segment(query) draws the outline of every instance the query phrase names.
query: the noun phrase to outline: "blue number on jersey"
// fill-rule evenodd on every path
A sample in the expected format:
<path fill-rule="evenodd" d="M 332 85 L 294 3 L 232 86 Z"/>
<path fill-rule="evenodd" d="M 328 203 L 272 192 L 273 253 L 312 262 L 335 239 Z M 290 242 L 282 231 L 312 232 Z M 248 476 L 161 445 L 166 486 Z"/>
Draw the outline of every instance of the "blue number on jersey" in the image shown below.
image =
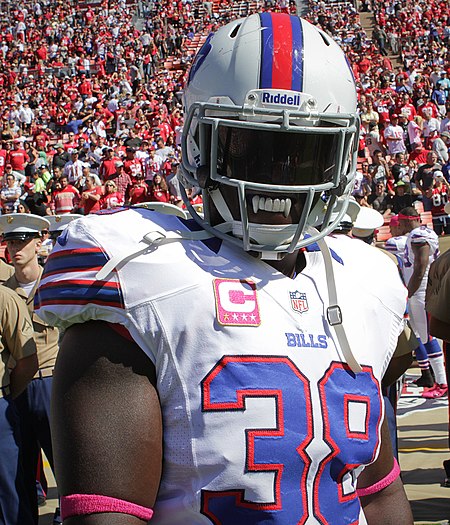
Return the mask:
<path fill-rule="evenodd" d="M 412 263 L 409 257 L 409 249 L 407 244 L 406 243 L 403 259 L 405 268 L 410 268 L 412 265 Z"/>
<path fill-rule="evenodd" d="M 270 523 L 281 525 L 304 524 L 309 515 L 308 497 L 313 500 L 313 512 L 318 523 L 346 525 L 358 522 L 360 507 L 351 478 L 352 469 L 373 460 L 378 444 L 382 410 L 378 384 L 369 367 L 364 367 L 362 372 L 355 377 L 343 363 L 333 363 L 317 386 L 322 404 L 323 435 L 319 438 L 329 446 L 322 448 L 322 460 L 316 473 L 313 491 L 307 489 L 307 482 L 311 461 L 306 450 L 314 436 L 310 383 L 291 360 L 286 357 L 270 356 L 225 356 L 202 381 L 203 411 L 245 411 L 246 397 L 270 397 L 276 401 L 276 428 L 246 430 L 246 459 L 245 472 L 272 472 L 274 476 L 272 500 L 265 502 L 254 502 L 246 499 L 244 479 L 240 487 L 234 486 L 225 491 L 202 491 L 202 512 L 216 525 L 248 525 Z"/>

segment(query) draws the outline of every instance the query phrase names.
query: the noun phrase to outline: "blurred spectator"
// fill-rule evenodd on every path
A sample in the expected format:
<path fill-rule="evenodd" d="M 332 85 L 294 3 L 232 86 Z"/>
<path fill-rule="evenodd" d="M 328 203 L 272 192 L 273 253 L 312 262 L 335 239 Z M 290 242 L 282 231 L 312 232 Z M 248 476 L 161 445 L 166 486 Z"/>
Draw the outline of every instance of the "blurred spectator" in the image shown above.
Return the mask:
<path fill-rule="evenodd" d="M 101 205 L 100 200 L 103 193 L 101 186 L 97 186 L 96 183 L 95 177 L 91 175 L 88 175 L 85 180 L 84 186 L 81 195 L 81 200 L 80 205 L 85 215 L 101 210 Z"/>
<path fill-rule="evenodd" d="M 409 167 L 406 163 L 406 156 L 404 152 L 400 152 L 395 155 L 394 159 L 394 163 L 391 167 L 390 171 L 394 179 L 394 183 L 398 183 L 401 180 L 405 180 L 409 181 Z"/>
<path fill-rule="evenodd" d="M 21 195 L 21 189 L 12 173 L 7 173 L 5 177 L 6 181 L 6 185 L 0 191 L 0 198 L 1 204 L 3 209 L 11 209 L 15 212 L 19 203 L 19 199 Z"/>
<path fill-rule="evenodd" d="M 406 152 L 406 148 L 404 140 L 404 132 L 402 127 L 398 125 L 399 118 L 397 114 L 391 114 L 391 121 L 388 125 L 384 131 L 384 136 L 387 146 L 388 152 L 392 157 L 397 153 L 402 153 Z"/>
<path fill-rule="evenodd" d="M 104 188 L 104 193 L 100 199 L 100 203 L 101 209 L 113 209 L 124 205 L 124 199 L 122 194 L 117 191 L 117 186 L 113 180 L 108 180 L 105 184 Z"/>
<path fill-rule="evenodd" d="M 135 179 L 128 191 L 129 199 L 129 203 L 132 205 L 144 202 L 151 200 L 149 195 L 151 190 L 149 192 L 149 187 L 144 180 L 143 174 L 141 173 L 135 177 Z"/>
<path fill-rule="evenodd" d="M 388 164 L 381 151 L 376 150 L 372 158 L 373 163 L 369 167 L 369 171 L 372 176 L 372 189 L 374 189 L 376 184 L 381 181 L 385 187 L 390 174 L 390 169 Z"/>
<path fill-rule="evenodd" d="M 170 202 L 177 206 L 182 207 L 183 203 L 181 194 L 179 181 L 177 177 L 177 173 L 179 165 L 178 161 L 172 161 L 171 166 L 171 170 L 165 178 L 168 188 L 170 196 Z"/>
<path fill-rule="evenodd" d="M 119 159 L 114 153 L 114 149 L 107 147 L 104 150 L 104 155 L 101 161 L 99 169 L 99 176 L 102 181 L 106 181 L 116 172 L 116 168 L 115 164 Z"/>
<path fill-rule="evenodd" d="M 22 141 L 19 139 L 15 139 L 13 142 L 13 149 L 9 153 L 7 157 L 7 162 L 11 165 L 13 170 L 19 172 L 20 174 L 25 175 L 25 168 L 29 160 L 30 160 L 28 155 L 25 150 L 22 146 Z"/>
<path fill-rule="evenodd" d="M 390 197 L 386 191 L 385 183 L 380 179 L 375 184 L 375 191 L 369 196 L 368 201 L 369 205 L 374 209 L 380 213 L 385 217 L 390 216 L 392 206 Z"/>
<path fill-rule="evenodd" d="M 70 155 L 70 159 L 65 165 L 63 170 L 63 174 L 67 177 L 70 184 L 77 186 L 82 183 L 83 173 L 83 168 L 89 165 L 79 159 L 79 150 L 69 150 Z"/>
<path fill-rule="evenodd" d="M 69 183 L 67 175 L 63 174 L 58 181 L 57 186 L 52 196 L 51 206 L 56 216 L 68 213 L 75 213 L 78 208 L 78 204 L 80 200 L 80 193 L 76 188 Z"/>
<path fill-rule="evenodd" d="M 420 165 L 414 178 L 415 184 L 422 194 L 422 198 L 425 211 L 431 211 L 432 205 L 430 198 L 427 195 L 427 190 L 433 186 L 434 179 L 433 175 L 436 170 L 441 170 L 442 166 L 437 163 L 437 156 L 435 152 L 431 151 L 427 153 L 426 162 L 427 163 Z"/>
<path fill-rule="evenodd" d="M 423 146 L 422 138 L 423 130 L 423 118 L 419 115 L 415 115 L 412 120 L 408 122 L 407 129 L 408 136 L 410 145 L 411 151 L 413 151 L 418 148 L 422 148 Z"/>
<path fill-rule="evenodd" d="M 158 174 L 156 174 L 150 184 L 150 201 L 153 201 L 169 203 L 170 201 L 170 196 L 167 185 L 164 179 Z"/>
<path fill-rule="evenodd" d="M 122 201 L 128 201 L 128 190 L 131 186 L 133 182 L 129 174 L 125 172 L 124 167 L 124 163 L 121 161 L 116 161 L 115 164 L 116 171 L 107 181 L 113 181 L 116 186 L 116 191 L 120 194 Z"/>
<path fill-rule="evenodd" d="M 403 180 L 399 180 L 395 185 L 395 194 L 391 198 L 391 209 L 392 213 L 396 215 L 404 208 L 408 206 L 411 206 L 413 202 L 413 198 L 409 190 L 409 186 Z"/>
<path fill-rule="evenodd" d="M 437 162 L 443 165 L 447 163 L 449 159 L 448 146 L 447 142 L 450 142 L 450 133 L 444 131 L 440 136 L 436 136 L 432 143 L 432 151 L 436 152 L 437 158 Z"/>
<path fill-rule="evenodd" d="M 22 186 L 26 181 L 26 176 L 19 172 L 14 170 L 11 164 L 6 164 L 5 171 L 5 180 L 7 175 L 13 175 L 15 180 L 19 186 Z M 6 184 L 6 179 L 5 182 Z"/>
<path fill-rule="evenodd" d="M 368 132 L 364 136 L 365 140 L 365 144 L 369 152 L 369 156 L 373 159 L 375 152 L 379 151 L 383 152 L 385 149 L 380 139 L 380 134 L 376 123 L 371 122 L 369 125 Z"/>
<path fill-rule="evenodd" d="M 446 213 L 444 208 L 449 200 L 450 189 L 450 185 L 444 177 L 442 171 L 436 170 L 433 174 L 433 184 L 425 192 L 426 197 L 430 199 L 431 203 L 431 211 L 433 218 L 433 227 L 436 234 L 440 235 L 444 233 L 446 234 L 450 234 L 450 216 Z"/>

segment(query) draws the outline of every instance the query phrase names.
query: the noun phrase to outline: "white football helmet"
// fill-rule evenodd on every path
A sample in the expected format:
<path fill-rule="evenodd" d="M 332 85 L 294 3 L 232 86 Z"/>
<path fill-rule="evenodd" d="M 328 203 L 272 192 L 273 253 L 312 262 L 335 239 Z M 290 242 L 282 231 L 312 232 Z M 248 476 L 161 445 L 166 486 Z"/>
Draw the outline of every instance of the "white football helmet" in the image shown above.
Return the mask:
<path fill-rule="evenodd" d="M 218 237 L 240 245 L 247 251 L 259 252 L 264 259 L 278 258 L 316 241 L 332 231 L 346 212 L 346 204 L 340 206 L 338 215 L 332 218 L 331 214 L 337 200 L 347 200 L 352 190 L 356 165 L 359 126 L 354 78 L 343 52 L 330 36 L 301 18 L 282 13 L 261 13 L 230 23 L 209 36 L 192 65 L 184 95 L 185 119 L 182 143 L 182 164 L 179 176 L 184 187 L 201 186 L 203 193 L 205 218 L 195 212 L 186 200 L 190 213 L 203 228 Z M 283 212 L 287 223 L 271 222 L 271 214 Z M 321 226 L 321 230 L 308 232 L 309 226 Z"/>

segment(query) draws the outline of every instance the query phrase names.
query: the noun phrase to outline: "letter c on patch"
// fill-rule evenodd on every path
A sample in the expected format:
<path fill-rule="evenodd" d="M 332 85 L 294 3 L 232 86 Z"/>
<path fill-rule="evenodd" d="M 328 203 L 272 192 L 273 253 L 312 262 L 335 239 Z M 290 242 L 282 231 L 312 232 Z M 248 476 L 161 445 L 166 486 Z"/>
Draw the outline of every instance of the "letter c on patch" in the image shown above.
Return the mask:
<path fill-rule="evenodd" d="M 218 284 L 218 293 L 220 297 L 220 302 L 223 309 L 229 312 L 249 313 L 254 311 L 256 306 L 255 293 L 250 284 L 237 281 L 223 281 Z"/>

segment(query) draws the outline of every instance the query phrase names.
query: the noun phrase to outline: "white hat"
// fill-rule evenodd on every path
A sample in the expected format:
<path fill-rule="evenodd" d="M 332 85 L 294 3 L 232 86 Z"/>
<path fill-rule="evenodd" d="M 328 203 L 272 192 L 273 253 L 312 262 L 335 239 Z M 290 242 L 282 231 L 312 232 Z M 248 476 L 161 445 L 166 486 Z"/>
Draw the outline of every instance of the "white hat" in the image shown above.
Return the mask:
<path fill-rule="evenodd" d="M 354 236 L 359 237 L 367 237 L 372 234 L 376 229 L 381 227 L 384 223 L 384 219 L 383 215 L 374 209 L 365 207 L 361 207 L 353 226 L 352 232 Z"/>
<path fill-rule="evenodd" d="M 72 221 L 83 217 L 83 215 L 77 214 L 66 214 L 62 215 L 56 215 L 48 216 L 47 219 L 50 224 L 49 229 L 50 232 L 62 232 Z"/>
<path fill-rule="evenodd" d="M 3 240 L 24 240 L 36 237 L 40 237 L 42 230 L 47 229 L 50 224 L 48 220 L 40 216 L 32 214 L 18 213 L 9 214 L 0 216 L 0 230 L 3 235 Z"/>

